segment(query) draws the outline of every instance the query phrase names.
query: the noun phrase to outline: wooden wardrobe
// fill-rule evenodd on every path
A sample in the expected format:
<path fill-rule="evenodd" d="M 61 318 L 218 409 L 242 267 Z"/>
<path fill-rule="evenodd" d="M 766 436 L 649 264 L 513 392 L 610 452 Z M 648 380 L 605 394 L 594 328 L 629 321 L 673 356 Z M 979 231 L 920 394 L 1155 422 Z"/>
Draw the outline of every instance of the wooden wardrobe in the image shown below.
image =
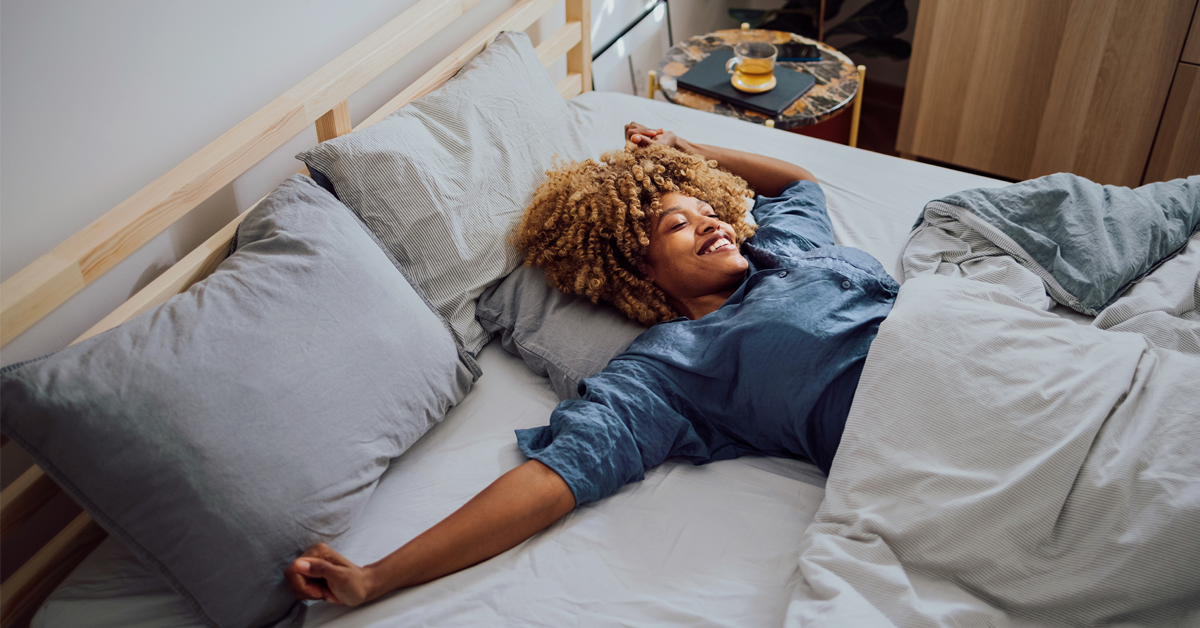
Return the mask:
<path fill-rule="evenodd" d="M 1142 183 L 1200 174 L 1200 22 L 1196 0 L 923 0 L 920 5 L 897 145 L 899 153 L 1020 180 L 1057 172 L 1072 172 L 1102 183 L 1134 187 Z"/>

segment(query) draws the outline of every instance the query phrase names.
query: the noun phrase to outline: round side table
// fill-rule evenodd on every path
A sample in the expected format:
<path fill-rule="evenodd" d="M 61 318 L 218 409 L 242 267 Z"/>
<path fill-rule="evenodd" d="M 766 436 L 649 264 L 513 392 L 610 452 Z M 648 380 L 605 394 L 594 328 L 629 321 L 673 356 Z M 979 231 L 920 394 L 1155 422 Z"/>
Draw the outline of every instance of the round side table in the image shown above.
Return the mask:
<path fill-rule="evenodd" d="M 668 50 L 658 64 L 657 83 L 668 102 L 783 129 L 790 129 L 819 123 L 842 113 L 860 91 L 860 72 L 846 55 L 825 44 L 784 31 L 753 29 L 729 29 L 694 37 L 677 43 Z M 778 62 L 776 64 L 812 74 L 816 79 L 815 85 L 774 120 L 763 114 L 741 108 L 721 100 L 677 87 L 677 78 L 718 48 L 730 48 L 743 41 L 765 41 L 776 44 L 793 41 L 816 45 L 822 51 L 822 60 L 815 62 Z M 856 136 L 852 127 L 851 136 Z"/>

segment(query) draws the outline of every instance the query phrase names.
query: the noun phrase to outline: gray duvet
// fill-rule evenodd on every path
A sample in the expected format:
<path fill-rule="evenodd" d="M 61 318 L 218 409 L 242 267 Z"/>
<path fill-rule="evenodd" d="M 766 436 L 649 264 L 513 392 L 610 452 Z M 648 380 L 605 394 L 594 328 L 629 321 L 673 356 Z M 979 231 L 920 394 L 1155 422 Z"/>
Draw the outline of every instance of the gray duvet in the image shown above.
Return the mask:
<path fill-rule="evenodd" d="M 1200 233 L 1196 233 L 1198 177 L 1149 190 L 1111 190 L 1073 179 L 1063 194 L 1047 193 L 1055 178 L 1024 186 L 1039 198 L 1091 200 L 1059 203 L 1043 220 L 1008 220 L 1017 230 L 983 217 L 990 211 L 1031 207 L 1041 201 L 1021 196 L 1021 185 L 988 193 L 968 192 L 929 205 L 904 254 L 905 278 L 896 305 L 872 346 L 827 486 L 825 500 L 801 547 L 795 592 L 786 617 L 788 626 L 962 626 L 1195 625 L 1200 623 L 1200 321 Z M 1059 299 L 1098 309 L 1092 325 L 1082 324 L 1051 314 L 1047 288 Z M 1049 228 L 1055 225 L 1105 225 L 1104 231 Z M 1131 209 L 1113 202 L 1138 197 L 1151 200 Z"/>

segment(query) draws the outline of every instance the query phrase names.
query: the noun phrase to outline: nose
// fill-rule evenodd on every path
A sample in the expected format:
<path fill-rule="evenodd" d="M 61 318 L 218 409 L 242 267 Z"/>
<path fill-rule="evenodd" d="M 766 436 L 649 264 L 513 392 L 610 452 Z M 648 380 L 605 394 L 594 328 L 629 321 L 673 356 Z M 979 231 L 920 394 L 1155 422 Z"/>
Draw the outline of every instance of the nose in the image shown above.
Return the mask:
<path fill-rule="evenodd" d="M 702 234 L 707 234 L 719 228 L 720 222 L 718 218 L 709 216 L 704 216 L 699 228 L 699 232 Z"/>

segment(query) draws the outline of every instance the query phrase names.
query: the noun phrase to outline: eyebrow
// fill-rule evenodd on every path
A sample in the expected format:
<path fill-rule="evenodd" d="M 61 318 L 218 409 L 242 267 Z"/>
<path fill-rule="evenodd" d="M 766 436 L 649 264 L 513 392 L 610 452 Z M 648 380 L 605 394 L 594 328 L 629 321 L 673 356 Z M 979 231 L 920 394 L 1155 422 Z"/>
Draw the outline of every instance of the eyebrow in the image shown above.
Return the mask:
<path fill-rule="evenodd" d="M 665 210 L 658 216 L 660 228 L 662 224 L 662 220 L 671 214 L 683 211 L 687 208 L 681 205 L 677 204 Z M 711 205 L 705 201 L 701 201 L 700 209 L 709 208 L 707 209 L 712 209 Z"/>
<path fill-rule="evenodd" d="M 662 228 L 663 220 L 668 216 L 673 213 L 682 212 L 685 208 L 680 205 L 675 205 L 665 210 L 658 216 L 659 220 L 658 227 L 660 229 Z"/>

